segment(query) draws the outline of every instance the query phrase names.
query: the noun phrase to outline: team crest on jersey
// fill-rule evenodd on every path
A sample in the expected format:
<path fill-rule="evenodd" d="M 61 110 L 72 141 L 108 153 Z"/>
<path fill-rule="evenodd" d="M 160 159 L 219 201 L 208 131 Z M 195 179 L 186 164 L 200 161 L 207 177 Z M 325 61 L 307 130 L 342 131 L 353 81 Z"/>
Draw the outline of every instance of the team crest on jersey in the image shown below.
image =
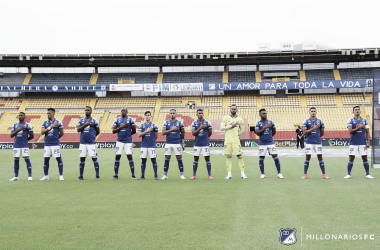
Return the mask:
<path fill-rule="evenodd" d="M 284 229 L 282 228 L 278 231 L 280 232 L 280 236 L 279 241 L 280 243 L 288 246 L 296 243 L 297 242 L 296 233 L 296 229 L 294 228 L 292 229 L 288 228 Z"/>

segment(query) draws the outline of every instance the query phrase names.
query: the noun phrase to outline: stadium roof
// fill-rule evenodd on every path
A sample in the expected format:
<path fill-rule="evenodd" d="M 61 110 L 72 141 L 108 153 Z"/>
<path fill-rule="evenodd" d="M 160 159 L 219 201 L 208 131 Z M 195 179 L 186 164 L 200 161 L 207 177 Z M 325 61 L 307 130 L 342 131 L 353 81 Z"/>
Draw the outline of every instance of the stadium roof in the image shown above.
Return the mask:
<path fill-rule="evenodd" d="M 355 62 L 370 61 L 380 61 L 377 48 L 353 48 L 349 49 L 327 50 L 313 50 L 250 52 L 231 52 L 209 53 L 184 53 L 162 54 L 47 54 L 43 55 L 31 54 L 0 54 L 0 67 L 147 67 L 178 66 L 206 66 L 229 65 L 253 65 L 278 64 L 326 63 Z"/>

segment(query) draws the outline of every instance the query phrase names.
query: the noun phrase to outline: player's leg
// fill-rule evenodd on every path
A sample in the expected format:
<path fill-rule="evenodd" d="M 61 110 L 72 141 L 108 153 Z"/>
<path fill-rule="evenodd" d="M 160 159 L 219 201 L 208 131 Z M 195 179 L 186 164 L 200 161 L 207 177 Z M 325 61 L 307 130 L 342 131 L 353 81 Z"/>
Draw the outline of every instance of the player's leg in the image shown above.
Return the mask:
<path fill-rule="evenodd" d="M 14 177 L 8 180 L 11 181 L 15 181 L 19 180 L 19 176 L 18 178 L 19 172 L 19 159 L 21 152 L 22 149 L 20 148 L 15 148 L 13 149 L 14 165 Z"/>
<path fill-rule="evenodd" d="M 173 151 L 173 149 L 171 145 L 172 144 L 166 144 L 165 147 L 165 151 L 164 156 L 165 154 L 164 170 L 164 174 L 162 178 L 160 179 L 168 179 L 167 175 L 168 175 L 169 164 L 170 162 L 171 155 Z"/>
<path fill-rule="evenodd" d="M 115 148 L 115 154 L 114 171 L 114 175 L 111 179 L 111 180 L 115 180 L 118 179 L 118 173 L 120 164 L 120 160 L 122 152 L 124 147 L 124 143 L 118 142 L 117 140 Z"/>
<path fill-rule="evenodd" d="M 373 179 L 374 177 L 370 175 L 369 170 L 369 163 L 367 157 L 367 149 L 365 145 L 360 145 L 359 148 L 359 152 L 362 157 L 363 163 L 364 168 L 366 172 L 366 178 L 369 179 Z"/>
<path fill-rule="evenodd" d="M 43 176 L 40 180 L 42 181 L 49 180 L 48 171 L 49 173 L 49 164 L 50 158 L 52 154 L 52 146 L 45 146 L 44 149 L 44 163 L 43 167 L 44 171 L 44 178 Z"/>
<path fill-rule="evenodd" d="M 196 179 L 196 174 L 198 166 L 199 158 L 199 156 L 202 150 L 202 147 L 200 147 L 194 146 L 193 153 L 194 157 L 193 166 L 193 176 L 189 179 Z"/>
<path fill-rule="evenodd" d="M 228 174 L 227 175 L 225 178 L 226 179 L 231 179 L 232 177 L 231 171 L 232 169 L 232 151 L 233 153 L 232 147 L 232 143 L 228 143 L 224 145 L 224 153 L 226 156 L 226 165 Z"/>
<path fill-rule="evenodd" d="M 278 173 L 278 178 L 283 179 L 283 176 L 281 172 L 280 160 L 279 160 L 276 147 L 274 146 L 276 145 L 271 145 L 269 148 L 269 152 L 273 159 Z"/>
<path fill-rule="evenodd" d="M 62 162 L 60 146 L 52 146 L 53 157 L 55 157 L 58 164 L 59 174 L 60 175 L 59 180 L 63 181 L 64 180 L 63 175 L 63 162 Z"/>
<path fill-rule="evenodd" d="M 96 144 L 88 144 L 90 145 L 86 145 L 87 150 L 88 154 L 91 158 L 93 162 L 96 175 L 95 178 L 95 180 L 100 180 L 99 173 L 100 169 L 99 168 L 99 163 L 97 159 L 97 151 Z"/>
<path fill-rule="evenodd" d="M 210 156 L 210 152 L 209 155 L 205 155 L 204 157 L 205 157 L 207 172 L 208 172 L 208 179 L 213 180 L 213 177 L 211 175 L 211 165 Z"/>
<path fill-rule="evenodd" d="M 83 176 L 84 172 L 85 162 L 87 154 L 87 150 L 86 145 L 82 144 L 80 144 L 79 151 L 79 155 L 80 161 L 79 168 L 80 174 L 78 178 L 77 177 L 77 181 L 79 181 L 83 180 Z"/>
<path fill-rule="evenodd" d="M 268 147 L 266 146 L 259 146 L 259 169 L 260 167 L 261 174 L 260 178 L 265 178 L 265 171 L 264 164 L 265 156 L 267 152 Z"/>
<path fill-rule="evenodd" d="M 132 143 L 127 143 L 125 144 L 124 145 L 124 149 L 125 153 L 127 156 L 129 163 L 131 173 L 132 177 L 132 179 L 138 179 L 135 176 L 135 172 L 133 171 L 135 171 L 133 158 L 132 153 L 133 155 L 133 148 Z"/>
<path fill-rule="evenodd" d="M 182 148 L 180 144 L 175 144 L 173 149 L 176 156 L 177 162 L 178 162 L 178 166 L 180 173 L 180 179 L 187 179 L 184 176 L 184 167 L 182 159 Z"/>
<path fill-rule="evenodd" d="M 300 139 L 297 135 L 297 146 L 296 144 L 298 150 L 300 143 Z"/>
<path fill-rule="evenodd" d="M 308 170 L 311 157 L 312 149 L 312 144 L 306 144 L 305 150 L 306 158 L 305 156 L 304 167 L 304 173 L 302 177 L 302 179 L 307 179 L 307 172 Z"/>
<path fill-rule="evenodd" d="M 147 159 L 148 153 L 148 148 L 141 148 L 140 150 L 141 166 L 141 177 L 137 179 L 140 180 L 144 180 L 145 178 L 145 172 Z"/>
<path fill-rule="evenodd" d="M 29 152 L 29 148 L 23 148 L 22 151 L 22 158 L 23 156 L 25 163 L 26 161 L 26 165 L 28 173 L 28 180 L 33 180 L 32 177 L 32 166 L 29 156 L 30 156 Z"/>
<path fill-rule="evenodd" d="M 148 148 L 149 156 L 151 160 L 153 167 L 154 172 L 154 176 L 155 180 L 158 180 L 159 179 L 157 173 L 157 165 L 156 156 L 157 158 L 156 152 L 156 148 Z"/>
<path fill-rule="evenodd" d="M 244 168 L 244 162 L 242 154 L 242 151 L 240 143 L 236 143 L 234 144 L 233 145 L 233 151 L 234 153 L 237 157 L 239 166 L 241 173 L 241 178 L 246 179 L 247 179 L 247 176 L 245 175 Z"/>
<path fill-rule="evenodd" d="M 322 174 L 322 178 L 325 179 L 329 179 L 325 172 L 325 166 L 322 155 L 322 144 L 313 144 L 313 149 L 316 154 L 317 154 L 317 158 L 319 162 L 320 167 Z"/>

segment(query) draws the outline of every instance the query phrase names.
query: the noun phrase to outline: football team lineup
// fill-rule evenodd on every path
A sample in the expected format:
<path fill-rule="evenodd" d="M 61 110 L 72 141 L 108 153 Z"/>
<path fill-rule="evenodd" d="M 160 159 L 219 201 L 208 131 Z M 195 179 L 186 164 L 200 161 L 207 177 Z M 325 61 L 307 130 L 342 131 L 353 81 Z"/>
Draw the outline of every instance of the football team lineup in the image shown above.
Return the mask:
<path fill-rule="evenodd" d="M 199 157 L 202 153 L 205 160 L 209 180 L 213 179 L 211 172 L 211 154 L 224 154 L 226 158 L 227 176 L 223 179 L 232 179 L 232 158 L 236 155 L 242 179 L 247 179 L 243 156 L 259 156 L 260 179 L 266 178 L 264 163 L 266 155 L 272 156 L 279 180 L 284 178 L 281 169 L 280 156 L 300 156 L 305 155 L 303 179 L 307 179 L 308 170 L 312 154 L 316 154 L 321 171 L 323 180 L 331 178 L 326 174 L 325 164 L 322 155 L 322 139 L 325 128 L 323 121 L 317 117 L 317 108 L 311 107 L 309 111 L 310 117 L 304 120 L 302 126 L 296 134 L 306 138 L 306 145 L 301 144 L 301 148 L 305 147 L 305 154 L 297 150 L 282 150 L 278 151 L 274 143 L 273 137 L 276 133 L 275 121 L 267 119 L 268 113 L 265 109 L 259 109 L 259 115 L 261 119 L 256 122 L 254 129 L 255 134 L 259 136 L 259 150 L 242 150 L 240 143 L 240 136 L 244 131 L 244 121 L 238 114 L 238 107 L 233 103 L 230 107 L 230 115 L 224 116 L 220 127 L 225 132 L 224 151 L 216 150 L 210 151 L 209 139 L 212 135 L 212 124 L 204 118 L 203 109 L 197 109 L 196 114 L 198 119 L 193 121 L 191 128 L 191 132 L 195 139 L 193 151 L 188 153 L 193 155 L 194 159 L 192 164 L 193 174 L 190 179 L 196 179 Z M 137 130 L 134 119 L 128 116 L 128 109 L 124 107 L 121 110 L 121 116 L 116 119 L 112 127 L 112 133 L 117 135 L 115 150 L 114 174 L 111 180 L 117 180 L 119 176 L 120 159 L 123 153 L 127 156 L 132 178 L 136 180 L 133 152 L 132 135 L 136 133 L 142 140 L 140 152 L 141 164 L 141 175 L 137 180 L 144 180 L 148 154 L 152 163 L 155 179 L 167 180 L 171 157 L 173 152 L 177 161 L 181 179 L 185 180 L 182 155 L 185 151 L 183 140 L 185 133 L 184 124 L 176 118 L 176 109 L 170 109 L 170 119 L 164 122 L 162 126 L 162 134 L 166 136 L 164 170 L 164 175 L 160 179 L 157 172 L 158 166 L 157 162 L 156 143 L 158 132 L 158 126 L 152 122 L 152 115 L 150 111 L 146 111 L 144 115 L 144 121 Z M 370 144 L 369 127 L 367 120 L 360 116 L 361 112 L 359 106 L 353 106 L 353 117 L 347 120 L 347 127 L 350 134 L 350 140 L 348 153 L 349 157 L 345 179 L 350 179 L 354 161 L 356 155 L 361 156 L 365 172 L 365 178 L 370 179 L 375 178 L 369 173 L 368 148 Z M 96 137 L 99 133 L 99 122 L 91 116 L 93 107 L 85 106 L 85 117 L 81 118 L 77 125 L 77 131 L 80 135 L 79 156 L 80 160 L 78 181 L 83 180 L 86 156 L 92 159 L 95 171 L 95 180 L 100 180 L 98 158 L 96 143 Z M 50 156 L 56 158 L 59 171 L 59 180 L 63 181 L 63 164 L 59 139 L 64 135 L 63 123 L 55 118 L 55 108 L 47 108 L 47 120 L 43 122 L 40 135 L 45 135 L 44 148 L 44 160 L 43 165 L 44 175 L 39 181 L 49 180 Z M 34 138 L 32 125 L 24 121 L 26 113 L 20 112 L 18 116 L 19 122 L 12 125 L 10 137 L 15 138 L 13 147 L 14 167 L 14 177 L 9 181 L 19 181 L 20 155 L 24 158 L 28 172 L 28 180 L 33 180 L 28 141 Z M 328 156 L 342 156 L 342 151 L 326 150 Z"/>

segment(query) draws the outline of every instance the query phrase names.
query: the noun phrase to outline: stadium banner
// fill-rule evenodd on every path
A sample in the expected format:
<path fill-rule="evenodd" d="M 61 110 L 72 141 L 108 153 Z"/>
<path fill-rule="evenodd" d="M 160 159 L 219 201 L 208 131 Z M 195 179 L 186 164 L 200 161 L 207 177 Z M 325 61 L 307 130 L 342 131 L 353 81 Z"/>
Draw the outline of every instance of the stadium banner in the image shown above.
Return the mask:
<path fill-rule="evenodd" d="M 175 91 L 203 91 L 204 84 L 202 83 L 172 83 L 168 84 L 143 84 L 144 86 L 144 91 L 151 92 L 156 92 Z"/>
<path fill-rule="evenodd" d="M 221 83 L 204 83 L 203 90 L 206 91 L 230 91 L 253 90 L 277 90 L 300 89 L 325 89 L 348 88 L 364 88 L 365 86 L 366 80 L 330 80 L 328 81 L 312 81 L 298 82 L 294 81 L 286 82 L 243 82 Z"/>
<path fill-rule="evenodd" d="M 341 139 L 334 138 L 329 139 L 322 139 L 322 146 L 349 146 L 349 138 L 339 138 Z M 296 147 L 296 140 L 274 140 L 275 146 L 280 147 Z M 259 148 L 259 140 L 255 139 L 249 140 L 240 140 L 241 146 L 246 147 Z M 97 142 L 96 145 L 98 149 L 115 148 L 117 143 L 114 140 L 109 142 Z M 78 149 L 80 144 L 79 142 L 62 142 L 60 145 L 62 149 Z M 209 140 L 209 147 L 224 147 L 224 140 Z M 33 142 L 29 144 L 29 149 L 44 149 L 44 142 Z M 5 149 L 13 149 L 13 142 L 0 142 L 0 150 Z M 185 140 L 185 147 L 194 147 L 194 140 Z M 156 141 L 156 148 L 165 148 L 165 142 L 163 141 Z M 141 142 L 134 141 L 132 146 L 135 148 L 141 148 Z M 380 140 L 376 140 L 376 144 L 380 145 Z"/>
<path fill-rule="evenodd" d="M 109 87 L 109 91 L 140 91 L 144 90 L 143 85 L 144 84 L 110 84 Z"/>
<path fill-rule="evenodd" d="M 90 84 L 76 85 L 78 84 L 72 85 L 68 85 L 62 84 L 58 85 L 50 84 L 45 85 L 39 84 L 35 84 L 31 85 L 0 85 L 0 92 L 88 92 L 107 91 L 109 90 L 108 85 L 94 85 Z"/>

